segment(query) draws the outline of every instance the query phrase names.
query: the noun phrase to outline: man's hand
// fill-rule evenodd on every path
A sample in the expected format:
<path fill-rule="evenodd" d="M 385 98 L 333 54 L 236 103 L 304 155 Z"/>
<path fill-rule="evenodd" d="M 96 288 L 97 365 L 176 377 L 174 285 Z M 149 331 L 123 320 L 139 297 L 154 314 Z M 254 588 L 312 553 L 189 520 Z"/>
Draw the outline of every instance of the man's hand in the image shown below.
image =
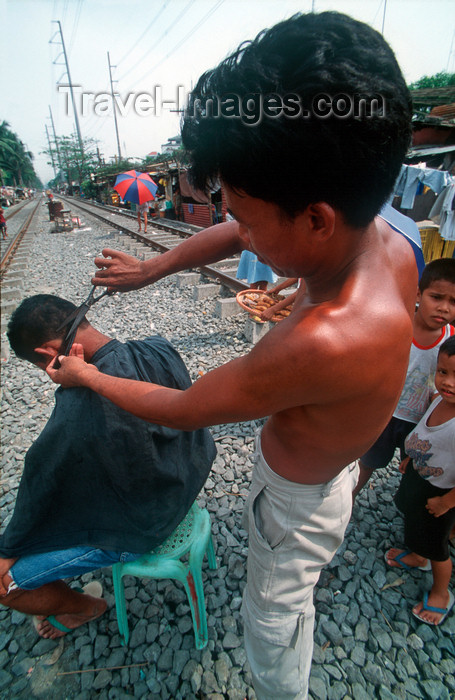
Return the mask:
<path fill-rule="evenodd" d="M 148 284 L 143 267 L 142 262 L 135 258 L 123 252 L 106 248 L 102 250 L 103 257 L 99 257 L 95 258 L 95 264 L 99 269 L 95 274 L 91 281 L 93 285 L 107 287 L 110 292 L 117 291 L 124 292 L 138 289 Z"/>
<path fill-rule="evenodd" d="M 84 361 L 84 351 L 82 345 L 76 343 L 72 346 L 69 357 L 61 355 L 56 357 L 46 368 L 46 372 L 53 382 L 61 385 L 65 388 L 84 386 L 84 378 L 87 377 L 87 373 L 98 372 L 98 370 L 95 366 Z M 60 363 L 60 368 L 56 370 L 54 366 L 57 358 Z"/>

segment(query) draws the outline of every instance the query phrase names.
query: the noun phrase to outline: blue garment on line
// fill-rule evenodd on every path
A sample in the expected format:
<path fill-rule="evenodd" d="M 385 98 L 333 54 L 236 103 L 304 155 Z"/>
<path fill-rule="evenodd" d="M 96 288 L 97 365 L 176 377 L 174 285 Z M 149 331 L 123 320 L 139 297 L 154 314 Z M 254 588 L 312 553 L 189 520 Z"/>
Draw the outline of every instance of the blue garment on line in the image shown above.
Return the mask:
<path fill-rule="evenodd" d="M 420 168 L 416 166 L 408 165 L 402 165 L 400 173 L 395 184 L 394 195 L 402 197 L 401 206 L 402 209 L 413 209 L 415 198 L 420 185 L 427 185 L 436 195 L 440 194 L 445 187 L 455 180 L 448 172 L 429 168 Z"/>
<path fill-rule="evenodd" d="M 255 254 L 248 250 L 244 250 L 241 255 L 241 256 L 236 275 L 236 279 L 246 279 L 249 285 L 261 281 L 266 281 L 270 283 L 274 283 L 277 281 L 278 277 L 270 267 L 260 262 Z"/>
<path fill-rule="evenodd" d="M 439 234 L 446 240 L 455 240 L 455 212 L 454 208 L 455 202 L 455 182 L 443 190 L 434 204 L 429 214 L 430 219 L 439 224 L 440 228 Z"/>

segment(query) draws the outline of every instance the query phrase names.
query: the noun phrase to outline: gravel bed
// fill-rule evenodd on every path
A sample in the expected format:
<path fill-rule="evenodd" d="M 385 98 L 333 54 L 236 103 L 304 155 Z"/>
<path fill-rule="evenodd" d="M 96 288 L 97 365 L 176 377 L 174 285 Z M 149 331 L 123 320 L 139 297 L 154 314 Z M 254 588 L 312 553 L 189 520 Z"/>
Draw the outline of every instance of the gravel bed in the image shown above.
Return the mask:
<path fill-rule="evenodd" d="M 128 698 L 238 700 L 255 697 L 242 640 L 241 597 L 246 578 L 247 536 L 240 523 L 250 480 L 254 431 L 260 421 L 212 428 L 219 452 L 199 501 L 211 514 L 218 569 L 210 572 L 204 563 L 209 640 L 206 650 L 195 651 L 190 612 L 182 586 L 173 582 L 125 580 L 131 637 L 128 649 L 120 645 L 115 612 L 110 568 L 82 577 L 82 583 L 94 577 L 102 581 L 109 608 L 104 616 L 57 642 L 39 638 L 26 615 L 0 607 L 0 698 L 75 698 L 79 700 Z M 396 464 L 377 474 L 358 497 L 345 540 L 330 566 L 323 571 L 315 593 L 317 613 L 310 699 L 352 700 L 429 698 L 443 700 L 455 698 L 455 613 L 451 614 L 440 629 L 419 623 L 411 614 L 411 608 L 431 586 L 431 574 L 390 570 L 383 558 L 388 547 L 402 544 L 402 519 L 392 500 L 399 481 Z M 215 300 L 193 301 L 191 288 L 179 289 L 173 276 L 141 291 L 107 298 L 90 311 L 89 319 L 102 332 L 123 341 L 159 333 L 173 343 L 186 362 L 193 380 L 224 362 L 247 352 L 251 345 L 243 338 L 244 316 L 221 320 L 213 315 Z M 53 407 L 54 386 L 43 372 L 11 356 L 2 362 L 2 469 L 0 481 L 0 515 L 3 528 L 11 514 L 26 451 L 42 429 Z M 89 293 L 94 258 L 105 245 L 112 245 L 112 233 L 91 222 L 87 231 L 51 234 L 45 204 L 29 238 L 32 251 L 22 294 L 55 293 L 78 303 Z"/>

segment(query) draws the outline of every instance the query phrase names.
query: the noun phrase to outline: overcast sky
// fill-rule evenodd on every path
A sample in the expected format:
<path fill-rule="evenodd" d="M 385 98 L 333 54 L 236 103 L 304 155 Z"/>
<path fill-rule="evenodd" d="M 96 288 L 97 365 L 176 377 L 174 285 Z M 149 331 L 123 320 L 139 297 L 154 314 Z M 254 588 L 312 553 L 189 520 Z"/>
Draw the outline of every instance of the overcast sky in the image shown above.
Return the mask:
<path fill-rule="evenodd" d="M 0 0 L 2 27 L 0 46 L 0 120 L 5 119 L 35 156 L 35 168 L 45 183 L 54 175 L 42 152 L 47 146 L 45 124 L 52 133 L 48 106 L 52 109 L 57 136 L 74 133 L 74 117 L 68 91 L 57 86 L 68 82 L 61 54 L 62 49 L 56 20 L 60 21 L 67 52 L 72 83 L 79 86 L 76 91 L 82 137 L 98 138 L 100 152 L 108 162 L 118 151 L 113 116 L 105 113 L 107 101 L 103 94 L 110 92 L 107 51 L 113 68 L 115 87 L 122 99 L 124 116 L 117 114 L 122 156 L 143 158 L 150 151 L 159 151 L 168 138 L 179 133 L 179 114 L 165 107 L 156 115 L 152 115 L 147 96 L 137 103 L 137 95 L 144 94 L 171 102 L 177 102 L 178 86 L 183 86 L 181 94 L 187 93 L 203 71 L 215 65 L 246 39 L 252 38 L 261 30 L 297 12 L 338 10 L 366 22 L 381 32 L 384 21 L 384 36 L 393 48 L 408 83 L 421 77 L 443 71 L 455 72 L 455 2 L 451 0 L 384 0 L 348 0 L 5 0 Z M 82 93 L 87 94 L 82 115 Z M 139 107 L 145 115 L 140 116 L 135 113 Z"/>

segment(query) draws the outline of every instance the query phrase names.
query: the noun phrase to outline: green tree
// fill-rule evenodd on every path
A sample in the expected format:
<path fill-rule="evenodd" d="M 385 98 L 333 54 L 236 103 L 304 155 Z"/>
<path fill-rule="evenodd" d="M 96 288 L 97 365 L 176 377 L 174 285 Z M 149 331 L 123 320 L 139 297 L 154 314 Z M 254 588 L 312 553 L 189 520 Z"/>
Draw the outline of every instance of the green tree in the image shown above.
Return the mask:
<path fill-rule="evenodd" d="M 37 188 L 42 187 L 41 181 L 36 174 L 33 165 L 34 156 L 30 151 L 26 150 L 25 146 L 19 138 L 10 128 L 9 123 L 4 120 L 0 124 L 0 180 L 2 184 L 13 186 L 35 187 Z"/>
<path fill-rule="evenodd" d="M 50 157 L 48 164 L 57 163 L 59 172 L 54 180 L 49 184 L 55 184 L 62 180 L 66 180 L 70 189 L 75 182 L 80 188 L 83 181 L 87 180 L 98 164 L 97 145 L 98 142 L 94 139 L 83 139 L 82 149 L 76 136 L 69 136 L 57 137 L 57 142 L 52 145 L 50 149 L 47 149 L 43 152 Z"/>
<path fill-rule="evenodd" d="M 423 76 L 419 79 L 409 85 L 409 89 L 412 90 L 430 88 L 446 87 L 455 86 L 455 73 L 448 73 L 443 71 L 431 76 Z"/>

